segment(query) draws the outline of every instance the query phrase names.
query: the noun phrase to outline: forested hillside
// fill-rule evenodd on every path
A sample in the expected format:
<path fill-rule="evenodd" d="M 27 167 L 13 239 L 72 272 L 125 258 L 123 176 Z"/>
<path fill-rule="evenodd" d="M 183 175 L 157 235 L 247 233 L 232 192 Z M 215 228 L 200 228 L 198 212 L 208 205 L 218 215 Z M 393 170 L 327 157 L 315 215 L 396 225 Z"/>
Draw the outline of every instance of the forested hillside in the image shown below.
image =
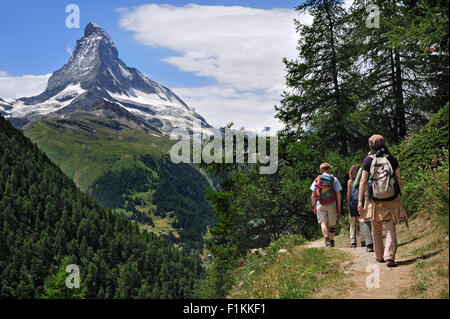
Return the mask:
<path fill-rule="evenodd" d="M 115 216 L 111 211 L 103 209 L 90 197 L 79 190 L 72 181 L 54 164 L 27 138 L 7 121 L 0 116 L 0 228 L 0 297 L 30 298 L 192 298 L 194 283 L 202 275 L 202 268 L 197 260 L 170 246 L 163 240 L 151 233 L 140 231 L 138 226 L 127 219 Z M 76 264 L 80 267 L 81 289 L 67 289 L 65 285 L 65 268 L 66 264 Z"/>
<path fill-rule="evenodd" d="M 114 208 L 119 211 L 132 212 L 131 218 L 145 225 L 154 223 L 151 216 L 164 218 L 169 214 L 173 214 L 175 219 L 171 226 L 180 234 L 177 238 L 171 233 L 161 236 L 172 244 L 177 244 L 181 246 L 187 251 L 195 251 L 201 254 L 203 246 L 203 236 L 206 232 L 206 228 L 214 223 L 214 217 L 212 213 L 212 209 L 205 200 L 205 192 L 209 185 L 205 177 L 190 165 L 185 163 L 173 164 L 167 156 L 158 157 L 148 155 L 139 157 L 139 161 L 145 164 L 145 168 L 140 167 L 126 168 L 116 171 L 108 171 L 97 179 L 90 187 L 89 191 L 98 202 L 105 207 Z"/>
<path fill-rule="evenodd" d="M 33 122 L 24 129 L 24 133 L 62 169 L 84 191 L 92 195 L 103 207 L 112 209 L 116 213 L 139 223 L 144 227 L 153 225 L 164 219 L 170 231 L 160 235 L 171 243 L 176 243 L 186 250 L 201 253 L 204 246 L 203 238 L 206 234 L 207 228 L 213 224 L 215 219 L 211 207 L 205 199 L 205 189 L 209 187 L 207 179 L 191 165 L 172 163 L 167 153 L 174 142 L 167 137 L 135 127 L 121 119 L 100 117 L 82 112 L 78 112 L 63 120 L 50 117 Z M 169 214 L 174 214 L 170 222 L 164 217 Z M 159 234 L 157 226 L 154 231 Z"/>

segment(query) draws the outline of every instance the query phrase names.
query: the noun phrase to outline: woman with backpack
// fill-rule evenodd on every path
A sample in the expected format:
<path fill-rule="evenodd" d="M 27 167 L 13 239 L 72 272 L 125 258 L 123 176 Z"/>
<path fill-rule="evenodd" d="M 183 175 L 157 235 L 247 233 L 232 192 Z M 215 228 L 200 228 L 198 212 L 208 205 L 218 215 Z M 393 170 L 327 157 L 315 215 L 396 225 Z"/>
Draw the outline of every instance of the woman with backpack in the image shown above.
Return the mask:
<path fill-rule="evenodd" d="M 396 230 L 396 223 L 401 219 L 405 220 L 408 227 L 406 211 L 400 202 L 401 188 L 402 188 L 399 164 L 397 159 L 392 156 L 385 145 L 384 137 L 380 135 L 374 135 L 369 138 L 368 143 L 371 150 L 363 162 L 361 180 L 359 186 L 358 207 L 358 211 L 363 215 L 365 220 L 370 220 L 372 224 L 372 233 L 374 244 L 376 259 L 377 262 L 387 262 L 387 267 L 394 267 L 397 247 Z M 382 235 L 383 223 L 386 229 L 386 244 L 384 247 Z"/>
<path fill-rule="evenodd" d="M 360 234 L 361 246 L 366 248 L 366 252 L 373 252 L 373 246 L 371 230 L 371 222 L 360 219 L 360 215 L 358 211 L 359 183 L 360 178 L 362 171 L 361 165 L 355 164 L 350 169 L 348 172 L 349 178 L 347 185 L 347 200 L 349 209 L 350 217 L 350 248 L 357 248 L 357 225 L 359 222 Z"/>

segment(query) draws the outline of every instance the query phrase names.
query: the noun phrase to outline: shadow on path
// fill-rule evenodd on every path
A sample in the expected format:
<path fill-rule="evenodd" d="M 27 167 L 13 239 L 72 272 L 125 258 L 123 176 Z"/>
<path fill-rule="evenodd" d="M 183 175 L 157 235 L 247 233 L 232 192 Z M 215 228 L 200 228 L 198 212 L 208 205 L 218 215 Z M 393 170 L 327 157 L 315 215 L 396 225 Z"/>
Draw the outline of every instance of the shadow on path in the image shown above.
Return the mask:
<path fill-rule="evenodd" d="M 417 237 L 415 238 L 414 238 L 408 241 L 400 243 L 399 245 L 398 243 L 398 247 L 399 247 L 410 244 L 410 243 L 415 241 L 421 238 Z"/>
<path fill-rule="evenodd" d="M 399 261 L 395 261 L 397 266 L 408 265 L 415 263 L 418 260 L 424 260 L 434 256 L 438 254 L 443 250 L 441 248 L 441 250 L 431 253 L 419 256 L 411 259 Z"/>

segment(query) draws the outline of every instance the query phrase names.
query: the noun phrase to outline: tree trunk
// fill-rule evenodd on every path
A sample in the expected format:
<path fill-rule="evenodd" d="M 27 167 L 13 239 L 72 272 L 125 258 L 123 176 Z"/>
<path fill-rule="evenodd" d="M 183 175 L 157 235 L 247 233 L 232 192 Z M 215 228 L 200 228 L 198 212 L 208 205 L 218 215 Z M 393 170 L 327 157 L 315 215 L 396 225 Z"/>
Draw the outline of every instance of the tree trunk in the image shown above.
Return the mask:
<path fill-rule="evenodd" d="M 342 98 L 339 86 L 338 80 L 337 61 L 337 57 L 335 45 L 334 32 L 334 24 L 329 10 L 328 1 L 325 1 L 325 8 L 327 16 L 329 23 L 330 36 L 331 54 L 331 63 L 332 71 L 333 83 L 335 94 L 336 106 L 339 108 L 337 124 L 338 123 L 342 123 L 342 118 L 344 114 L 344 110 L 342 102 Z M 344 127 L 339 127 L 339 124 L 337 126 L 338 131 L 337 134 L 340 138 L 340 153 L 345 156 L 348 156 L 347 144 Z"/>
<path fill-rule="evenodd" d="M 400 56 L 397 50 L 398 49 L 394 49 L 394 53 L 396 70 L 395 75 L 397 88 L 395 97 L 396 103 L 396 116 L 398 123 L 398 134 L 400 138 L 404 138 L 406 135 L 406 122 L 404 106 L 403 85 L 402 77 L 401 66 Z"/>
<path fill-rule="evenodd" d="M 393 49 L 389 49 L 390 57 L 391 76 L 392 86 L 392 93 L 394 97 L 394 99 L 397 95 L 396 72 L 394 54 Z M 396 105 L 393 109 L 393 127 L 392 132 L 393 130 L 393 135 L 394 143 L 398 143 L 399 141 L 399 133 L 398 135 L 399 129 L 398 131 L 399 124 L 397 110 L 396 112 L 397 108 Z"/>

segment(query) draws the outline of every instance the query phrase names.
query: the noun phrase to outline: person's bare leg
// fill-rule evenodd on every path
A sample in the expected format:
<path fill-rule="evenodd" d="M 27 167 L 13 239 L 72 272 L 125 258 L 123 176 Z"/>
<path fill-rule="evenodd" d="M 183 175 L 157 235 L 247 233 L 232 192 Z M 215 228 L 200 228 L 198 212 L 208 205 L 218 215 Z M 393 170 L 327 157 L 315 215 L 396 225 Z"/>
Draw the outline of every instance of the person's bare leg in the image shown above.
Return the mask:
<path fill-rule="evenodd" d="M 321 226 L 322 233 L 324 237 L 325 238 L 329 237 L 328 226 L 327 227 L 327 222 L 323 222 L 322 221 Z"/>
<path fill-rule="evenodd" d="M 320 227 L 322 230 L 323 238 L 325 238 L 329 237 L 328 231 L 328 227 L 326 222 L 322 222 L 321 224 L 320 222 Z"/>

